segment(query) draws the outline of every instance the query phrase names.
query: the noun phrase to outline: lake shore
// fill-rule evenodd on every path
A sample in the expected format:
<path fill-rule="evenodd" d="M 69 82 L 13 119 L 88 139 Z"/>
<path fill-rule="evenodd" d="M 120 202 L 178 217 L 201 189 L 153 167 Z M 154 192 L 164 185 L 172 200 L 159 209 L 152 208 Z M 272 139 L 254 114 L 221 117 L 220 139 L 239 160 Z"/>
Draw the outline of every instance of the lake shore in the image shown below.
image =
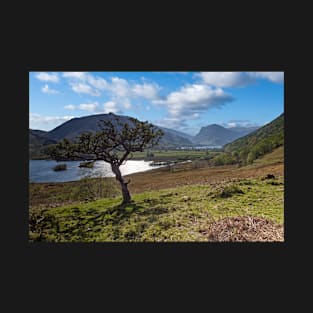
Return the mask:
<path fill-rule="evenodd" d="M 284 165 L 281 161 L 273 164 L 259 164 L 243 167 L 239 167 L 232 165 L 201 168 L 193 168 L 193 164 L 186 163 L 175 166 L 174 170 L 167 166 L 165 167 L 154 169 L 144 172 L 127 175 L 125 177 L 130 180 L 129 189 L 132 194 L 169 188 L 197 184 L 213 184 L 238 179 L 258 177 L 270 173 L 276 176 L 280 176 L 284 175 Z M 73 194 L 80 189 L 81 181 L 71 181 L 73 182 L 53 183 L 29 183 L 29 203 L 30 207 L 54 207 L 65 204 L 72 203 L 77 203 L 81 201 L 81 198 L 76 200 Z M 108 179 L 112 185 L 116 185 L 117 195 L 119 195 L 119 187 L 114 177 Z M 100 178 L 93 178 L 92 181 L 97 182 Z"/>

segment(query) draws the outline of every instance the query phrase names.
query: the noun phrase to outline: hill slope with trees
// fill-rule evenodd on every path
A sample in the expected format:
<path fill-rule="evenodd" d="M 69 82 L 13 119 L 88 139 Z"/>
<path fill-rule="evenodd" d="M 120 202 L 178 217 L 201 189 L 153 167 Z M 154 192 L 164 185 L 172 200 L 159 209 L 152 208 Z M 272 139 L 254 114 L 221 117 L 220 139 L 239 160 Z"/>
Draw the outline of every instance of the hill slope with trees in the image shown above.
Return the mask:
<path fill-rule="evenodd" d="M 224 152 L 215 158 L 214 163 L 216 165 L 233 164 L 237 163 L 244 164 L 249 164 L 253 163 L 253 161 L 266 154 L 273 151 L 277 147 L 284 145 L 284 114 L 281 115 L 269 123 L 255 131 L 228 144 L 224 145 Z"/>

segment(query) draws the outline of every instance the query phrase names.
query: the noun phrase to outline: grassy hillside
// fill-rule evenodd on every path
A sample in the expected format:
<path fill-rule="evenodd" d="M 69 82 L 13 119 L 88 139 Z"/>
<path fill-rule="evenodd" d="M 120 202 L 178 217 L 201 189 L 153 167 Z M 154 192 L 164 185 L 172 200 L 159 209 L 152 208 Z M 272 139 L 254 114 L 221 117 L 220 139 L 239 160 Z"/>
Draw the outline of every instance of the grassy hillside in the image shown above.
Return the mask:
<path fill-rule="evenodd" d="M 87 242 L 172 241 L 240 241 L 243 237 L 245 241 L 283 241 L 284 205 L 284 157 L 283 134 L 283 115 L 276 120 L 253 133 L 228 145 L 224 153 L 197 151 L 189 152 L 188 158 L 194 159 L 193 161 L 165 167 L 145 172 L 128 175 L 131 180 L 129 187 L 133 200 L 131 204 L 122 207 L 119 186 L 114 178 L 100 179 L 84 179 L 75 182 L 57 183 L 29 183 L 29 241 L 65 242 Z M 273 149 L 259 155 L 251 164 L 244 166 L 237 165 L 213 166 L 210 162 L 226 155 L 236 160 L 240 158 L 238 151 L 246 149 L 250 152 L 261 143 L 266 143 Z M 186 157 L 186 151 L 161 152 L 158 158 Z M 257 228 L 263 226 L 261 230 L 257 233 Z"/>
<path fill-rule="evenodd" d="M 48 209 L 30 208 L 30 231 L 29 236 L 31 241 L 48 241 L 55 242 L 70 241 L 74 242 L 129 241 L 209 241 L 208 230 L 213 223 L 226 217 L 236 216 L 263 217 L 280 225 L 283 225 L 283 196 L 284 184 L 282 176 L 272 179 L 264 179 L 260 178 L 248 179 L 234 179 L 230 181 L 211 184 L 192 185 L 156 191 L 145 192 L 133 195 L 133 202 L 125 207 L 120 207 L 121 197 L 107 198 L 94 201 L 67 205 Z"/>
<path fill-rule="evenodd" d="M 119 187 L 114 178 L 100 179 L 84 179 L 80 181 L 63 183 L 31 183 L 29 187 L 30 210 L 29 208 L 30 241 L 50 241 L 55 242 L 70 241 L 75 242 L 112 241 L 214 241 L 209 235 L 215 224 L 221 223 L 225 218 L 238 217 L 246 218 L 250 221 L 251 217 L 264 218 L 269 222 L 277 223 L 283 229 L 284 215 L 284 180 L 283 147 L 279 147 L 272 152 L 257 160 L 254 164 L 242 167 L 228 166 L 197 168 L 196 163 L 186 163 L 175 166 L 171 169 L 166 167 L 146 172 L 132 174 L 128 176 L 131 180 L 129 187 L 134 201 L 126 207 L 119 207 L 121 200 Z M 215 233 L 215 238 L 223 234 L 222 229 Z M 233 222 L 231 219 L 227 225 L 227 234 Z M 273 174 L 275 178 L 263 179 L 269 174 Z M 255 224 L 251 223 L 252 233 L 255 234 Z"/>
<path fill-rule="evenodd" d="M 272 152 L 276 148 L 280 146 L 284 145 L 284 114 L 281 114 L 280 116 L 268 124 L 257 130 L 224 146 L 224 151 L 225 153 L 218 156 L 215 161 L 215 165 L 240 163 L 243 164 L 251 164 L 257 159 L 268 153 Z"/>

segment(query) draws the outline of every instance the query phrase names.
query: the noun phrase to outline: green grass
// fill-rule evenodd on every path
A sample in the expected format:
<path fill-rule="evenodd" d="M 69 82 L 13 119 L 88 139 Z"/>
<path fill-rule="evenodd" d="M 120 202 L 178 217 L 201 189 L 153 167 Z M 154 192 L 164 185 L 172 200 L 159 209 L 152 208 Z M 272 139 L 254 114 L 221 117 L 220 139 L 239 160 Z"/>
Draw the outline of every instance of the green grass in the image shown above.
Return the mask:
<path fill-rule="evenodd" d="M 190 160 L 210 158 L 219 153 L 220 152 L 213 151 L 209 151 L 185 150 L 154 150 L 150 151 L 152 152 L 154 156 L 149 158 L 149 160 L 186 160 L 190 159 Z M 134 159 L 146 159 L 147 152 L 136 152 L 132 155 Z"/>
<path fill-rule="evenodd" d="M 254 161 L 253 164 L 256 166 L 261 165 L 265 165 L 275 163 L 283 163 L 284 161 L 284 146 L 280 146 L 269 153 Z"/>
<path fill-rule="evenodd" d="M 212 185 L 193 185 L 138 194 L 133 195 L 133 202 L 125 207 L 120 207 L 121 198 L 110 198 L 47 209 L 30 208 L 30 241 L 73 242 L 91 242 L 116 241 L 120 242 L 137 241 L 208 241 L 204 232 L 212 221 L 228 216 L 239 216 L 248 215 L 264 217 L 282 224 L 284 219 L 283 206 L 284 193 L 283 176 L 276 179 L 264 180 L 260 178 L 252 179 L 244 179 L 231 182 Z"/>
<path fill-rule="evenodd" d="M 120 196 L 121 192 L 120 189 L 115 179 L 111 178 L 89 178 L 87 177 L 77 181 L 61 183 L 29 183 L 29 200 L 30 208 L 44 208 L 55 207 L 69 203 L 77 203 L 94 200 L 101 198 Z"/>

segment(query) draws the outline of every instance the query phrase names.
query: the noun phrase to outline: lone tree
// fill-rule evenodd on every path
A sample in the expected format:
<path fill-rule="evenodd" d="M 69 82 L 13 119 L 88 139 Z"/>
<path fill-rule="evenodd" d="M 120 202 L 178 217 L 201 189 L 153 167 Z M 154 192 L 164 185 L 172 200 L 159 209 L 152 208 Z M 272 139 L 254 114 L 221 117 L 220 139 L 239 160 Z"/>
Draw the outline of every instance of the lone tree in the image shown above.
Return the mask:
<path fill-rule="evenodd" d="M 110 163 L 112 171 L 115 175 L 117 181 L 120 183 L 123 197 L 122 205 L 131 202 L 131 197 L 128 188 L 130 180 L 126 182 L 122 176 L 120 166 L 132 157 L 132 152 L 140 151 L 141 152 L 146 148 L 157 144 L 163 135 L 162 131 L 157 129 L 150 123 L 146 122 L 142 122 L 134 118 L 129 118 L 129 123 L 122 123 L 117 116 L 113 121 L 107 120 L 100 121 L 99 125 L 100 131 L 94 133 L 90 132 L 82 133 L 73 143 L 66 139 L 56 144 L 51 146 L 45 151 L 49 156 L 55 160 L 68 160 L 72 159 L 89 160 L 101 160 Z"/>

